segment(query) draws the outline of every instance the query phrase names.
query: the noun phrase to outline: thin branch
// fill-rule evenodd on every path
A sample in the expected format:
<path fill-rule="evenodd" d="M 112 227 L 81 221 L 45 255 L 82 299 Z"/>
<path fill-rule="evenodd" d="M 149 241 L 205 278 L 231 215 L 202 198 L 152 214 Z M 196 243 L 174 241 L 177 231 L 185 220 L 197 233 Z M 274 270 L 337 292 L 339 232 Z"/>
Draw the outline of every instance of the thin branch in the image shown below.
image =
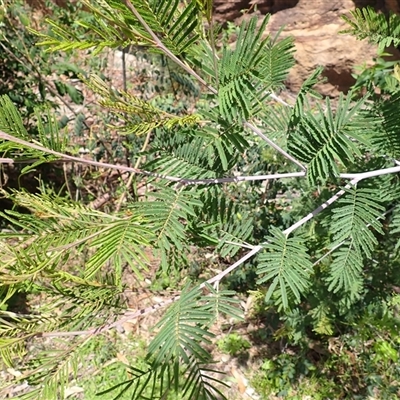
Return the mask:
<path fill-rule="evenodd" d="M 222 278 L 234 270 L 246 261 L 257 253 L 262 249 L 263 249 L 263 246 L 254 246 L 252 250 L 239 260 L 223 271 L 217 275 L 212 278 L 211 278 L 204 283 L 200 285 L 200 289 L 204 287 L 206 283 L 212 284 L 212 283 L 221 281 Z"/>
<path fill-rule="evenodd" d="M 261 130 L 248 122 L 244 122 L 244 126 L 250 129 L 257 135 L 261 138 L 277 151 L 283 155 L 283 156 L 291 161 L 297 165 L 304 171 L 306 171 L 306 167 L 296 159 L 281 148 L 264 134 L 261 131 Z"/>
<path fill-rule="evenodd" d="M 229 244 L 243 248 L 246 248 L 251 250 L 255 248 L 255 246 L 247 243 L 243 243 L 233 242 L 228 240 L 223 243 L 228 244 Z"/>
<path fill-rule="evenodd" d="M 398 173 L 400 172 L 400 166 L 396 166 L 398 167 L 393 167 L 376 170 L 364 172 L 363 173 L 345 174 L 341 174 L 340 177 L 353 179 L 351 178 L 353 178 L 357 180 L 357 182 L 366 179 L 370 178 L 389 174 Z"/>
<path fill-rule="evenodd" d="M 288 235 L 324 210 L 330 205 L 340 198 L 346 191 L 348 189 L 355 185 L 362 180 L 378 176 L 400 172 L 400 166 L 388 168 L 356 174 L 344 174 L 342 175 L 355 177 L 343 189 L 338 192 L 324 203 L 299 221 L 287 229 L 283 233 L 286 235 Z"/>
<path fill-rule="evenodd" d="M 155 177 L 168 180 L 173 182 L 177 182 L 181 185 L 207 184 L 232 183 L 244 181 L 252 181 L 278 179 L 287 178 L 302 177 L 306 176 L 306 172 L 297 172 L 277 174 L 244 176 L 222 178 L 200 179 L 190 179 L 160 174 L 136 168 L 95 161 L 69 155 L 55 151 L 37 144 L 28 142 L 24 140 L 17 138 L 0 130 L 0 138 L 6 140 L 23 145 L 23 146 L 41 151 L 59 157 L 59 161 L 71 161 L 86 164 L 103 168 L 107 168 Z M 357 181 L 373 177 L 400 172 L 400 166 L 359 173 L 344 173 L 339 175 L 339 178 L 346 179 L 352 179 Z M 21 162 L 26 164 L 27 160 L 13 160 L 9 158 L 0 158 L 0 163 L 9 163 L 13 164 Z"/>
<path fill-rule="evenodd" d="M 252 181 L 267 180 L 287 178 L 305 177 L 305 172 L 291 172 L 293 173 L 272 174 L 264 175 L 242 176 L 222 178 L 198 179 L 182 179 L 181 184 L 184 185 L 221 184 L 219 183 L 235 183 L 247 181 Z"/>
<path fill-rule="evenodd" d="M 21 139 L 12 136 L 0 130 L 0 138 L 16 143 L 20 144 L 27 147 L 46 153 L 54 155 L 60 158 L 61 162 L 67 160 L 90 165 L 106 168 L 114 169 L 123 171 L 134 172 L 140 174 L 166 179 L 172 181 L 179 182 L 183 180 L 178 177 L 163 175 L 151 172 L 130 167 L 100 162 L 85 159 L 78 157 L 72 156 L 52 150 L 37 144 L 31 143 Z"/>
<path fill-rule="evenodd" d="M 274 93 L 270 91 L 269 96 L 270 97 L 279 103 L 285 106 L 293 108 L 293 106 L 286 102 Z"/>

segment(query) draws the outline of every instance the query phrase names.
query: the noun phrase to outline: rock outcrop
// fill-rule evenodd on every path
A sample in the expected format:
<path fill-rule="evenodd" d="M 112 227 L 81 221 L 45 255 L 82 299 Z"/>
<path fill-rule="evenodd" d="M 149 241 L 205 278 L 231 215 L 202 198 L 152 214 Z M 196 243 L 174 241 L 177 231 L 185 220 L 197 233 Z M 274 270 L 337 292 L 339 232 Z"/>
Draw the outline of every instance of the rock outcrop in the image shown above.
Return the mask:
<path fill-rule="evenodd" d="M 252 11 L 256 9 L 262 14 L 272 13 L 273 14 L 279 11 L 296 6 L 299 0 L 229 0 L 225 1 L 221 0 L 214 0 L 214 14 L 218 22 L 232 21 L 242 16 L 247 10 Z"/>
<path fill-rule="evenodd" d="M 321 94 L 333 97 L 337 96 L 340 92 L 346 92 L 355 81 L 353 75 L 355 66 L 363 64 L 372 64 L 373 59 L 376 55 L 376 46 L 371 45 L 366 41 L 360 41 L 349 35 L 339 34 L 339 31 L 346 29 L 347 25 L 341 17 L 357 7 L 364 7 L 370 5 L 383 12 L 400 12 L 400 0 L 263 0 L 236 0 L 214 1 L 216 19 L 221 22 L 230 19 L 240 19 L 248 17 L 257 4 L 257 14 L 273 13 L 267 29 L 269 34 L 274 35 L 283 26 L 282 38 L 288 35 L 295 37 L 296 57 L 296 66 L 291 70 L 287 83 L 288 88 L 296 92 L 304 81 L 319 64 L 325 68 L 323 74 L 326 78 L 326 83 L 319 85 L 318 89 Z M 400 58 L 398 50 L 392 49 L 396 56 Z M 250 9 L 249 13 L 243 14 L 242 9 Z"/>

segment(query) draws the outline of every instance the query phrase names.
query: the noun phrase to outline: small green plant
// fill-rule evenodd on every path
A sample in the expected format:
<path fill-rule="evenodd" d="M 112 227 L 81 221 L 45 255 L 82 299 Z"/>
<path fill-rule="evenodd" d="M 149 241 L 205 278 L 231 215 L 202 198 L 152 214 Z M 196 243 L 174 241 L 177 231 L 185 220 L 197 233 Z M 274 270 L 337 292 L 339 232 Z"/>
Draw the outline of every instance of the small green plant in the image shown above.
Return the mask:
<path fill-rule="evenodd" d="M 376 57 L 372 66 L 363 65 L 358 67 L 356 73 L 352 76 L 357 80 L 353 87 L 355 91 L 364 89 L 372 93 L 378 91 L 379 95 L 394 93 L 399 90 L 400 82 L 393 76 L 394 68 L 398 62 L 396 61 L 389 61 L 383 57 L 393 57 L 390 53 L 383 52 Z"/>
<path fill-rule="evenodd" d="M 244 352 L 251 347 L 251 343 L 247 340 L 237 333 L 232 333 L 225 336 L 217 341 L 217 346 L 221 352 L 234 356 L 236 356 Z"/>

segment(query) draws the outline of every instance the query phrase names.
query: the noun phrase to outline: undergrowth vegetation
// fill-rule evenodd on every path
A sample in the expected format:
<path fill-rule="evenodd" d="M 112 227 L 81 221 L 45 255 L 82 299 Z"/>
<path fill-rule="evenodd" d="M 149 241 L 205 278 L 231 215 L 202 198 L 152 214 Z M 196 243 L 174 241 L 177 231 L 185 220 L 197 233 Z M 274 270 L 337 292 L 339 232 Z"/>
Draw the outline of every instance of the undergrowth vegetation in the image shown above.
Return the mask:
<path fill-rule="evenodd" d="M 399 266 L 400 78 L 399 67 L 383 60 L 385 46 L 400 44 L 400 19 L 393 15 L 388 18 L 367 8 L 347 16 L 348 33 L 380 45 L 376 66 L 360 69 L 354 89 L 335 100 L 321 98 L 313 88 L 321 79 L 322 67 L 309 75 L 293 101 L 284 98 L 285 80 L 294 63 L 292 39 L 265 35 L 270 16 L 245 18 L 240 26 L 217 27 L 212 18 L 212 1 L 146 0 L 100 0 L 71 3 L 64 10 L 49 2 L 40 12 L 31 10 L 18 1 L 1 4 L 1 48 L 0 149 L 2 166 L 0 256 L 1 289 L 0 350 L 5 367 L 3 395 L 23 399 L 93 399 L 96 394 L 103 399 L 234 399 L 218 358 L 222 353 L 246 362 L 253 389 L 263 398 L 317 399 L 364 398 L 394 399 L 400 397 L 399 338 L 400 275 Z M 121 78 L 118 84 L 99 60 L 108 49 L 121 56 Z M 135 294 L 144 288 L 167 297 L 155 305 L 132 305 Z M 161 308 L 163 312 L 151 330 L 137 323 Z"/>

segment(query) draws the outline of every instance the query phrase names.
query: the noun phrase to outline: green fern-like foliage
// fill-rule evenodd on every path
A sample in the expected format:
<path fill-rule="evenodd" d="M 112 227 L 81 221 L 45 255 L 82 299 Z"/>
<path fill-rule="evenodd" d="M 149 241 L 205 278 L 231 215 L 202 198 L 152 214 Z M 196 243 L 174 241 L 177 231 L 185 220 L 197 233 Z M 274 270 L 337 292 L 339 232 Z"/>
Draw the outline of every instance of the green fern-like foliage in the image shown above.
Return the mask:
<path fill-rule="evenodd" d="M 179 299 L 171 306 L 157 325 L 158 333 L 149 345 L 148 364 L 146 371 L 131 366 L 132 379 L 110 389 L 122 393 L 128 388 L 135 394 L 135 398 L 145 398 L 144 391 L 151 398 L 166 396 L 171 392 L 180 392 L 183 397 L 188 399 L 197 398 L 211 399 L 218 398 L 226 398 L 221 390 L 225 383 L 211 374 L 219 373 L 206 365 L 211 362 L 210 353 L 205 346 L 211 344 L 211 339 L 214 335 L 207 330 L 220 312 L 240 320 L 242 315 L 237 307 L 238 301 L 231 297 L 234 292 L 226 291 L 217 291 L 210 286 L 206 284 L 207 295 L 202 294 L 198 287 L 191 288 L 186 286 Z M 149 395 L 147 389 L 151 388 Z M 103 395 L 109 391 L 101 393 Z"/>
<path fill-rule="evenodd" d="M 214 243 L 217 243 L 216 250 L 222 257 L 235 256 L 241 249 L 240 245 L 251 239 L 254 228 L 254 220 L 252 216 L 249 212 L 243 211 L 242 207 L 234 201 L 230 199 L 225 192 L 218 187 L 214 186 L 203 191 L 202 195 L 203 207 L 197 211 L 205 223 L 204 232 L 208 238 L 213 238 Z"/>
<path fill-rule="evenodd" d="M 338 207 L 333 210 L 332 223 L 332 230 L 333 240 L 331 244 L 332 248 L 340 247 L 333 252 L 333 261 L 330 268 L 330 275 L 327 281 L 329 285 L 328 289 L 332 291 L 337 292 L 342 290 L 350 294 L 350 298 L 354 301 L 360 293 L 362 286 L 362 280 L 363 258 L 370 258 L 377 243 L 377 240 L 370 228 L 383 233 L 378 217 L 383 214 L 384 208 L 376 199 L 379 199 L 380 192 L 378 189 L 366 188 L 352 188 L 346 190 L 346 195 L 341 198 L 338 202 Z"/>
<path fill-rule="evenodd" d="M 261 283 L 272 280 L 266 295 L 266 302 L 272 297 L 275 297 L 277 304 L 285 309 L 288 308 L 291 302 L 300 302 L 302 294 L 306 293 L 309 283 L 309 277 L 312 272 L 312 265 L 307 254 L 307 249 L 304 243 L 299 237 L 288 238 L 279 230 L 275 229 L 271 229 L 272 236 L 267 239 L 269 243 L 266 246 L 266 250 L 259 258 L 260 263 L 256 273 L 262 276 L 257 283 Z"/>
<path fill-rule="evenodd" d="M 351 104 L 352 95 L 348 94 L 346 99 L 341 94 L 334 112 L 328 97 L 324 109 L 321 105 L 317 104 L 317 113 L 306 105 L 302 107 L 302 101 L 298 102 L 294 111 L 293 128 L 289 130 L 289 147 L 293 154 L 308 165 L 308 178 L 311 184 L 315 184 L 318 180 L 331 178 L 339 175 L 340 170 L 354 164 L 355 158 L 361 156 L 360 145 L 370 146 L 368 132 L 377 121 L 373 115 L 369 115 L 363 110 L 366 99 L 360 101 L 355 105 Z"/>
<path fill-rule="evenodd" d="M 384 99 L 376 102 L 374 110 L 377 116 L 379 123 L 374 131 L 371 132 L 371 141 L 375 152 L 379 154 L 391 156 L 395 159 L 398 159 L 400 155 L 400 141 L 398 133 L 400 123 L 397 117 L 397 113 L 400 108 L 400 94 L 394 94 L 389 101 Z"/>
<path fill-rule="evenodd" d="M 195 114 L 182 116 L 172 115 L 137 97 L 123 91 L 112 90 L 106 83 L 96 76 L 92 76 L 87 80 L 83 79 L 86 85 L 103 98 L 99 102 L 103 107 L 112 111 L 118 119 L 124 121 L 123 128 L 119 127 L 119 133 L 124 134 L 144 135 L 156 128 L 163 127 L 170 129 L 187 125 L 196 125 L 200 120 L 200 116 Z M 110 125 L 111 127 L 116 128 L 115 126 Z"/>
<path fill-rule="evenodd" d="M 95 55 L 106 47 L 116 48 L 121 47 L 126 47 L 131 44 L 138 45 L 150 45 L 150 50 L 154 44 L 153 38 L 144 27 L 132 14 L 125 1 L 105 0 L 96 0 L 96 2 L 83 1 L 84 5 L 90 9 L 94 18 L 94 22 L 80 21 L 76 22 L 85 29 L 85 33 L 91 40 L 84 39 L 69 31 L 53 21 L 47 20 L 52 28 L 52 34 L 46 35 L 35 32 L 42 40 L 37 44 L 45 46 L 52 46 L 52 50 L 61 50 L 65 51 L 75 49 L 84 50 L 90 48 L 95 48 Z M 176 54 L 180 54 L 189 48 L 200 36 L 199 21 L 198 15 L 200 11 L 196 2 L 190 2 L 184 7 L 180 6 L 179 0 L 159 1 L 148 1 L 134 1 L 130 3 L 137 11 L 153 32 L 160 36 L 167 47 Z"/>
<path fill-rule="evenodd" d="M 140 277 L 140 269 L 145 268 L 146 259 L 140 247 L 148 245 L 153 238 L 150 229 L 143 226 L 144 218 L 137 215 L 133 216 L 116 218 L 85 208 L 78 204 L 62 202 L 43 192 L 40 196 L 17 192 L 11 196 L 2 192 L 13 200 L 15 204 L 29 210 L 31 214 L 25 214 L 15 211 L 10 211 L 1 215 L 11 223 L 21 227 L 24 231 L 19 235 L 25 239 L 13 249 L 14 256 L 4 259 L 3 268 L 17 269 L 24 280 L 29 276 L 34 276 L 42 271 L 52 272 L 57 266 L 61 266 L 68 262 L 73 252 L 65 254 L 64 247 L 75 248 L 80 253 L 89 241 L 96 251 L 87 259 L 84 275 L 87 280 L 91 278 L 110 261 L 115 267 L 117 282 L 120 281 L 123 264 L 128 263 Z M 12 280 L 12 273 L 8 279 Z"/>
<path fill-rule="evenodd" d="M 190 130 L 183 129 L 167 137 L 163 131 L 156 130 L 154 134 L 154 139 L 152 149 L 148 150 L 149 162 L 145 164 L 145 168 L 151 170 L 159 172 L 162 175 L 170 175 L 177 176 L 189 179 L 194 179 L 201 176 L 207 179 L 219 177 L 214 167 L 219 161 L 218 154 L 208 155 L 206 151 L 202 152 L 197 149 L 206 148 L 204 138 L 194 136 Z"/>
<path fill-rule="evenodd" d="M 396 207 L 393 212 L 393 216 L 391 222 L 390 229 L 391 227 L 391 232 L 396 238 L 400 231 L 400 219 L 399 206 L 396 206 Z M 395 250 L 398 252 L 400 248 L 400 242 L 398 241 L 397 241 L 395 246 Z"/>
<path fill-rule="evenodd" d="M 342 18 L 352 27 L 349 29 L 343 30 L 342 33 L 349 33 L 355 36 L 359 39 L 367 39 L 371 42 L 379 45 L 379 49 L 383 51 L 387 47 L 400 45 L 400 18 L 398 15 L 391 13 L 388 19 L 383 13 L 379 13 L 371 7 L 365 7 L 367 8 L 357 9 L 350 12 L 352 17 L 343 16 Z"/>
<path fill-rule="evenodd" d="M 219 101 L 221 115 L 228 120 L 239 119 L 248 119 L 263 108 L 263 103 L 269 95 L 269 91 L 274 90 L 280 87 L 294 61 L 291 55 L 292 45 L 292 40 L 288 38 L 278 43 L 269 38 L 261 39 L 269 19 L 267 16 L 257 29 L 257 19 L 253 18 L 247 23 L 242 24 L 236 43 L 234 51 L 228 47 L 224 47 L 219 68 Z"/>
<path fill-rule="evenodd" d="M 213 322 L 216 315 L 221 312 L 233 317 L 240 318 L 240 314 L 238 309 L 231 305 L 239 302 L 230 297 L 234 292 L 218 292 L 209 285 L 207 287 L 210 292 L 207 296 L 202 295 L 198 288 L 190 290 L 184 289 L 179 300 L 172 305 L 157 325 L 160 330 L 149 346 L 149 357 L 152 358 L 151 353 L 155 355 L 154 362 L 156 365 L 163 364 L 166 360 L 179 357 L 189 364 L 191 354 L 198 360 L 205 363 L 210 361 L 210 354 L 204 347 L 205 344 L 211 344 L 210 338 L 214 336 L 204 328 L 208 327 Z M 198 302 L 197 307 L 192 306 Z M 174 323 L 170 324 L 173 319 Z"/>
<path fill-rule="evenodd" d="M 176 190 L 164 187 L 162 191 L 152 193 L 152 201 L 145 201 L 135 204 L 133 210 L 134 214 L 138 212 L 152 220 L 152 231 L 156 234 L 155 244 L 155 248 L 160 251 L 161 259 L 161 263 L 164 269 L 169 269 L 168 262 L 168 253 L 176 250 L 184 254 L 187 252 L 189 244 L 188 237 L 185 226 L 182 222 L 188 220 L 190 217 L 195 215 L 195 207 L 201 206 L 201 202 L 195 197 L 195 193 L 191 190 L 186 190 L 182 187 Z"/>
<path fill-rule="evenodd" d="M 23 124 L 22 118 L 8 96 L 0 96 L 0 106 L 3 111 L 0 116 L 0 129 L 6 133 L 23 140 L 29 139 L 28 133 Z M 45 157 L 42 152 L 38 152 L 30 148 L 26 148 L 22 151 L 21 145 L 17 145 L 13 142 L 3 140 L 0 144 L 0 148 L 3 154 L 14 153 L 16 158 L 19 157 L 22 159 L 27 158 L 36 158 L 50 160 L 52 157 L 48 155 Z M 42 140 L 51 141 L 52 145 L 59 149 L 63 147 L 60 138 L 57 124 L 53 124 L 54 118 L 50 115 L 49 122 L 49 129 L 45 129 L 42 121 L 42 117 L 40 114 L 39 131 Z M 47 138 L 47 133 L 50 132 L 50 138 Z M 39 111 L 37 111 L 37 115 L 39 116 Z"/>

